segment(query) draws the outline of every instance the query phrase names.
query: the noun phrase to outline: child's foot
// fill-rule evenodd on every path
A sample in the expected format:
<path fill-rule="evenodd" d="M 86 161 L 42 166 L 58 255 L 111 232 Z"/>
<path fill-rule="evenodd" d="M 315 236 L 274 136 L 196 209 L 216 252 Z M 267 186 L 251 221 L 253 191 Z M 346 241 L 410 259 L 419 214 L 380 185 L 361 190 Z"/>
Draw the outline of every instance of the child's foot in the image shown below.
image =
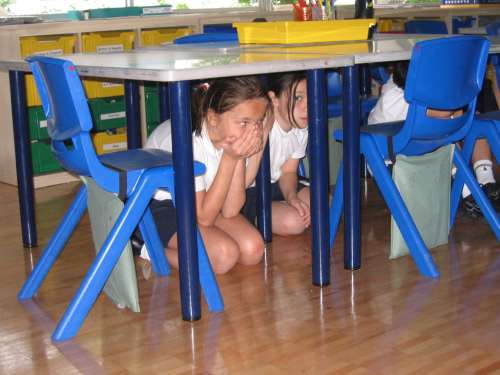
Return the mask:
<path fill-rule="evenodd" d="M 489 183 L 481 186 L 487 197 L 496 211 L 500 211 L 500 186 L 496 183 Z M 479 206 L 474 199 L 472 195 L 468 195 L 466 198 L 462 199 L 462 210 L 466 216 L 473 218 L 479 218 L 483 216 Z"/>

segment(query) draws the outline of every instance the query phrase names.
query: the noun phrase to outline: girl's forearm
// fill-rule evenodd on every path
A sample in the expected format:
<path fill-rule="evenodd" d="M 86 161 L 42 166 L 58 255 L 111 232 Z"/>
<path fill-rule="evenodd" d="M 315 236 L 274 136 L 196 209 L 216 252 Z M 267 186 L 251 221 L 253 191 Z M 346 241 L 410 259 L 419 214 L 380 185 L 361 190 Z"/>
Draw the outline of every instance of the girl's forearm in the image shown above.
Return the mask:
<path fill-rule="evenodd" d="M 288 201 L 293 198 L 297 197 L 297 188 L 298 178 L 296 173 L 288 172 L 282 174 L 279 180 L 279 185 L 284 198 Z"/>
<path fill-rule="evenodd" d="M 239 213 L 245 202 L 246 195 L 245 174 L 245 159 L 240 159 L 242 160 L 238 160 L 228 192 L 225 200 L 222 207 L 222 215 L 227 218 L 236 216 Z"/>
<path fill-rule="evenodd" d="M 212 184 L 205 194 L 203 201 L 197 213 L 198 221 L 201 224 L 207 226 L 213 225 L 217 217 L 221 211 L 228 195 L 229 191 L 237 165 L 238 160 L 234 159 L 223 154 L 222 158 L 215 177 Z"/>

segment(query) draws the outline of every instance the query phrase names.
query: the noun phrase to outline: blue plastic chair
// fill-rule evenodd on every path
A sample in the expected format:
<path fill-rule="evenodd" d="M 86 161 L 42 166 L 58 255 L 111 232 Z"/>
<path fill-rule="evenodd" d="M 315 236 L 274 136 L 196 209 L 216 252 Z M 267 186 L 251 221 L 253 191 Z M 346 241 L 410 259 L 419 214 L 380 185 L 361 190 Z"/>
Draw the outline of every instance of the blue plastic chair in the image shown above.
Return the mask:
<path fill-rule="evenodd" d="M 445 22 L 440 20 L 410 20 L 405 23 L 405 32 L 413 34 L 448 34 L 447 26 Z"/>
<path fill-rule="evenodd" d="M 327 85 L 328 105 L 327 103 L 328 117 L 331 118 L 338 117 L 342 116 L 342 79 L 340 73 L 335 71 L 329 71 L 327 75 Z M 370 97 L 368 98 L 363 98 L 361 101 L 361 109 L 362 119 L 366 119 L 368 115 L 375 105 L 379 97 Z"/>
<path fill-rule="evenodd" d="M 67 309 L 52 335 L 54 341 L 66 340 L 75 336 L 88 313 L 105 284 L 137 225 L 140 229 L 148 249 L 154 271 L 160 275 L 168 275 L 170 270 L 148 205 L 155 191 L 160 188 L 167 189 L 173 196 L 175 192 L 171 153 L 160 150 L 146 149 L 137 149 L 98 156 L 95 152 L 89 133 L 93 126 L 90 112 L 81 82 L 74 65 L 68 61 L 52 57 L 34 56 L 28 58 L 42 102 L 53 152 L 65 169 L 76 174 L 93 178 L 100 187 L 109 192 L 116 193 L 124 202 L 124 207 Z M 87 206 L 87 189 L 83 184 L 74 200 L 18 295 L 19 300 L 30 299 L 35 295 L 80 220 Z M 202 241 L 198 232 L 198 244 L 201 283 L 211 312 L 223 310 L 223 302 Z M 195 176 L 204 173 L 204 164 L 194 163 Z"/>
<path fill-rule="evenodd" d="M 421 274 L 428 277 L 438 277 L 439 273 L 427 248 L 384 162 L 390 155 L 391 144 L 394 155 L 400 154 L 410 156 L 426 154 L 438 148 L 458 141 L 464 138 L 471 126 L 476 104 L 476 98 L 481 88 L 488 54 L 489 43 L 485 38 L 470 36 L 459 36 L 418 42 L 413 50 L 405 87 L 405 98 L 409 105 L 408 115 L 405 121 L 362 127 L 360 139 L 360 149 L 367 161 L 382 195 L 394 218 Z M 343 171 L 341 167 L 337 181 L 330 213 L 330 239 L 332 248 L 342 211 L 343 203 Z M 454 152 L 454 163 L 463 174 L 475 198 L 488 201 L 463 159 L 460 150 Z M 431 118 L 426 115 L 428 108 L 450 110 L 466 107 L 465 113 L 458 118 L 442 119 Z M 343 141 L 343 130 L 335 131 L 334 138 L 339 141 Z"/>
<path fill-rule="evenodd" d="M 173 41 L 173 44 L 181 44 L 204 43 L 229 42 L 237 44 L 238 42 L 238 37 L 236 31 L 221 31 L 219 32 L 208 32 L 183 36 L 178 38 Z"/>
<path fill-rule="evenodd" d="M 481 114 L 475 116 L 470 130 L 464 140 L 462 149 L 462 153 L 464 160 L 467 165 L 470 163 L 474 147 L 477 140 L 483 138 L 487 139 L 489 145 L 497 161 L 500 161 L 500 111 L 494 111 Z M 451 220 L 454 221 L 460 203 L 464 180 L 463 176 L 457 173 L 454 182 L 451 195 L 452 199 L 451 206 Z M 500 233 L 498 216 L 495 211 L 491 212 L 487 206 L 481 206 L 481 200 L 477 202 L 490 225 L 496 227 L 496 233 Z M 500 76 L 500 59 L 498 55 L 492 55 L 489 62 L 493 65 L 497 78 L 497 83 Z M 489 24 L 486 28 L 488 35 L 495 36 L 500 35 L 500 22 Z"/>

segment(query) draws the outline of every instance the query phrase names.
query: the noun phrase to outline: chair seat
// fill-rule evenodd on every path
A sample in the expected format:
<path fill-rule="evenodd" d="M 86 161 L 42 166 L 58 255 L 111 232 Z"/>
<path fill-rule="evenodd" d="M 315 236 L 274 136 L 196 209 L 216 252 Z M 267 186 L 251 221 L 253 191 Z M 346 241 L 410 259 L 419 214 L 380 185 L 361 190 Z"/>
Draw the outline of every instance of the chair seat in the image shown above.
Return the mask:
<path fill-rule="evenodd" d="M 385 142 L 387 137 L 396 135 L 403 127 L 404 121 L 397 121 L 399 122 L 394 122 L 365 126 L 360 127 L 360 134 L 372 134 L 375 138 L 379 138 Z M 334 131 L 334 136 L 335 140 L 339 141 L 343 141 L 343 130 L 342 129 Z"/>
<path fill-rule="evenodd" d="M 172 153 L 158 149 L 134 149 L 101 155 L 99 158 L 103 164 L 115 170 L 127 172 L 158 167 L 174 166 L 173 165 Z M 205 171 L 205 167 L 202 163 L 196 162 L 194 164 L 194 175 L 202 175 Z"/>

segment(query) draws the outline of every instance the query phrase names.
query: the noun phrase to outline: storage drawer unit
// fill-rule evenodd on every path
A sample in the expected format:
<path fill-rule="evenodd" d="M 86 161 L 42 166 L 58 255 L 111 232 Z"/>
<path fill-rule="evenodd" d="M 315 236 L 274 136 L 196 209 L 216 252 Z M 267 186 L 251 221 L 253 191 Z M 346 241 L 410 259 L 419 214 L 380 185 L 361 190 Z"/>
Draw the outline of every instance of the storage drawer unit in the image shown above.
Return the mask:
<path fill-rule="evenodd" d="M 125 132 L 120 132 L 115 133 L 107 132 L 103 132 L 93 133 L 92 137 L 97 154 L 102 154 L 114 152 L 119 151 L 123 151 L 127 149 L 127 136 Z"/>
<path fill-rule="evenodd" d="M 142 46 L 155 46 L 169 44 L 177 38 L 188 35 L 192 33 L 191 29 L 187 27 L 180 28 L 165 28 L 157 29 L 141 30 L 141 42 Z"/>
<path fill-rule="evenodd" d="M 92 114 L 94 126 L 93 129 L 97 131 L 111 129 L 125 127 L 126 125 L 126 115 L 124 97 L 120 96 L 121 97 L 99 98 L 89 100 L 89 106 Z"/>
<path fill-rule="evenodd" d="M 51 149 L 50 143 L 47 141 L 32 141 L 31 146 L 32 162 L 33 168 L 33 172 L 35 175 L 40 174 L 54 172 L 64 170 L 54 156 Z"/>
<path fill-rule="evenodd" d="M 82 34 L 82 52 L 87 53 L 107 53 L 127 51 L 133 49 L 135 34 L 133 31 L 115 31 L 111 32 L 101 32 Z M 83 82 L 86 94 L 89 99 L 124 95 L 124 87 L 121 80 L 104 80 L 96 78 L 84 79 Z"/>
<path fill-rule="evenodd" d="M 37 36 L 21 37 L 20 41 L 21 57 L 24 58 L 31 55 L 35 55 L 58 56 L 64 54 L 70 54 L 74 52 L 76 41 L 76 37 L 73 35 L 56 35 L 54 36 Z M 26 100 L 28 106 L 38 106 L 42 104 L 36 88 L 32 74 L 26 74 Z"/>

